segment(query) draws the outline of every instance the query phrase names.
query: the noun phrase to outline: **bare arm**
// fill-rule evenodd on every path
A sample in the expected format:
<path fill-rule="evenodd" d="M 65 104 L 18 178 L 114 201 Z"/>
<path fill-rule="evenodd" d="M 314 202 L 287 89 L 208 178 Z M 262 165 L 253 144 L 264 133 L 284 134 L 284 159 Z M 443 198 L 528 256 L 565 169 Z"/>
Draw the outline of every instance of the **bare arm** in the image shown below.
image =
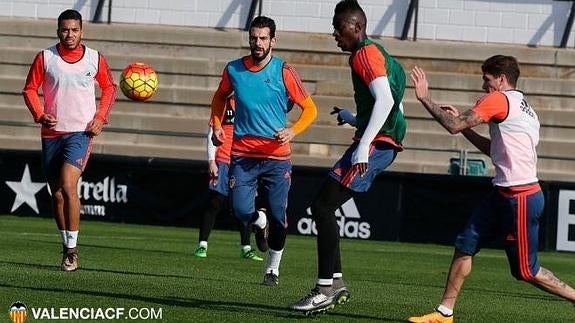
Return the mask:
<path fill-rule="evenodd" d="M 470 142 L 486 155 L 490 156 L 490 139 L 483 136 L 471 129 L 480 124 L 484 123 L 483 119 L 474 111 L 470 109 L 460 114 L 456 107 L 448 105 L 440 105 L 433 102 L 430 96 L 426 74 L 421 68 L 415 67 L 411 72 L 410 77 L 413 81 L 417 98 L 436 121 L 442 125 L 449 133 L 454 134 L 461 132 Z"/>
<path fill-rule="evenodd" d="M 469 141 L 477 148 L 483 153 L 488 156 L 490 156 L 490 146 L 491 142 L 490 139 L 481 135 L 472 129 L 465 129 L 461 131 L 461 132 L 468 141 Z"/>
<path fill-rule="evenodd" d="M 469 110 L 461 114 L 458 113 L 456 108 L 452 106 L 439 105 L 432 101 L 429 91 L 427 78 L 424 70 L 416 66 L 411 72 L 410 77 L 414 84 L 415 93 L 417 98 L 434 118 L 436 120 L 447 130 L 452 134 L 456 134 L 466 129 L 471 128 L 484 122 L 473 110 Z"/>

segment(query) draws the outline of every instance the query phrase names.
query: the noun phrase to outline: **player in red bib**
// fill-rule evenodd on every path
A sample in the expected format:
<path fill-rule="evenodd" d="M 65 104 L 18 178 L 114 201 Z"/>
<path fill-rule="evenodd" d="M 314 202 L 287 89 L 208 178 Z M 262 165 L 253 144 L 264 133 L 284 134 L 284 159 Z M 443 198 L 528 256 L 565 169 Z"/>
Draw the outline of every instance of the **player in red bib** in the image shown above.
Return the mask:
<path fill-rule="evenodd" d="M 575 290 L 560 280 L 550 271 L 540 265 L 537 253 L 539 237 L 539 221 L 544 208 L 544 197 L 537 178 L 537 158 L 536 149 L 539 139 L 539 120 L 535 111 L 528 103 L 522 92 L 515 89 L 520 73 L 519 65 L 513 56 L 496 55 L 489 58 L 482 63 L 483 81 L 483 89 L 487 94 L 480 98 L 472 108 L 462 113 L 452 105 L 439 105 L 432 101 L 425 72 L 420 67 L 415 67 L 410 74 L 414 84 L 416 96 L 433 118 L 452 134 L 460 133 L 482 152 L 490 157 L 495 168 L 495 176 L 492 181 L 493 189 L 474 210 L 466 226 L 456 239 L 454 252 L 441 303 L 433 312 L 422 316 L 409 317 L 409 322 L 420 323 L 434 322 L 443 323 L 453 323 L 453 311 L 455 303 L 467 276 L 471 273 L 473 258 L 487 242 L 496 238 L 503 239 L 511 273 L 517 280 L 525 281 L 540 289 L 575 303 Z M 482 136 L 471 128 L 486 123 L 489 127 L 489 137 Z"/>
<path fill-rule="evenodd" d="M 209 198 L 206 207 L 201 216 L 199 231 L 199 239 L 198 246 L 193 254 L 197 257 L 202 258 L 207 257 L 209 235 L 215 223 L 215 219 L 222 209 L 229 205 L 229 188 L 228 184 L 229 176 L 229 166 L 231 159 L 231 151 L 233 134 L 235 102 L 233 95 L 227 98 L 223 117 L 221 122 L 222 128 L 226 135 L 226 139 L 221 145 L 217 147 L 212 144 L 211 137 L 213 132 L 210 127 L 207 138 L 207 151 L 209 167 Z M 263 261 L 263 259 L 255 253 L 250 244 L 250 226 L 240 222 L 240 237 L 241 241 L 240 258 L 258 261 Z M 266 211 L 260 208 L 257 213 Z"/>
<path fill-rule="evenodd" d="M 117 86 L 114 82 L 107 63 L 103 55 L 81 43 L 83 34 L 81 14 L 72 9 L 62 12 L 58 18 L 57 34 L 59 38 L 59 43 L 40 52 L 36 56 L 29 71 L 23 92 L 24 100 L 36 123 L 41 124 L 42 150 L 42 161 L 45 174 L 52 194 L 53 210 L 57 226 L 60 231 L 63 248 L 62 271 L 75 271 L 78 266 L 77 243 L 80 219 L 80 201 L 77 191 L 77 185 L 90 155 L 93 138 L 101 133 L 115 99 Z M 101 89 L 100 103 L 96 105 L 95 86 L 96 81 Z M 42 87 L 44 103 L 39 100 L 38 89 Z"/>

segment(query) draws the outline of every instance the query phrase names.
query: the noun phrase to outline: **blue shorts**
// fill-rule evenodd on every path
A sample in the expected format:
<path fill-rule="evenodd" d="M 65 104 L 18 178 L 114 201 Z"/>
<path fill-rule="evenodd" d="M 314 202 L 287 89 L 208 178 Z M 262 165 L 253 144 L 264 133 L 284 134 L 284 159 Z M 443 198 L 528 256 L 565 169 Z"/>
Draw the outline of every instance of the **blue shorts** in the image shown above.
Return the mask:
<path fill-rule="evenodd" d="M 287 227 L 287 207 L 289 190 L 291 183 L 291 175 L 292 165 L 290 160 L 260 159 L 232 156 L 230 171 L 229 185 L 231 192 L 231 198 L 233 213 L 242 223 L 248 223 L 255 211 L 255 200 L 259 184 L 261 195 L 267 199 L 268 213 L 274 219 L 284 227 Z"/>
<path fill-rule="evenodd" d="M 61 169 L 64 163 L 69 164 L 83 171 L 90 156 L 92 144 L 92 138 L 85 132 L 73 132 L 62 136 L 51 138 L 42 138 L 42 161 L 44 172 L 49 182 L 59 178 Z"/>
<path fill-rule="evenodd" d="M 368 159 L 368 168 L 366 173 L 362 176 L 352 168 L 351 160 L 352 155 L 360 142 L 354 142 L 346 151 L 339 161 L 334 165 L 329 174 L 332 178 L 338 181 L 344 186 L 356 192 L 364 192 L 368 191 L 376 176 L 384 171 L 393 161 L 397 154 L 397 150 L 392 146 L 383 142 L 372 143 Z"/>
<path fill-rule="evenodd" d="M 209 183 L 209 189 L 217 192 L 227 197 L 229 194 L 229 185 L 228 181 L 229 171 L 229 164 L 217 161 L 216 162 L 218 169 L 218 177 L 216 178 L 211 177 Z"/>
<path fill-rule="evenodd" d="M 505 238 L 505 248 L 512 275 L 519 280 L 529 281 L 537 274 L 540 268 L 537 254 L 538 246 L 539 220 L 544 208 L 544 197 L 540 188 L 537 192 L 522 193 L 514 195 L 503 195 L 499 189 L 495 188 L 478 206 L 473 212 L 465 228 L 457 237 L 455 243 L 456 249 L 465 254 L 474 255 L 480 251 L 482 245 L 498 236 Z"/>

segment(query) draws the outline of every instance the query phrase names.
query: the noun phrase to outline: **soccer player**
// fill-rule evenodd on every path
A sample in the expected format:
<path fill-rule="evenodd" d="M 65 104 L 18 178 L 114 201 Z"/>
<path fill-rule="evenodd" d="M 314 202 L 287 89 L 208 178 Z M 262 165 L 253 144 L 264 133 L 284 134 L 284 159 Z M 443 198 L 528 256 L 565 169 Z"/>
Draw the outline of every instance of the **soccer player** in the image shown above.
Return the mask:
<path fill-rule="evenodd" d="M 199 244 L 194 253 L 195 257 L 203 258 L 207 258 L 208 243 L 208 239 L 215 222 L 215 219 L 222 209 L 228 205 L 228 195 L 229 191 L 228 178 L 233 131 L 235 100 L 233 95 L 227 98 L 224 114 L 221 123 L 222 128 L 226 135 L 226 139 L 219 147 L 215 147 L 211 139 L 213 132 L 211 126 L 208 132 L 207 149 L 210 181 L 209 184 L 209 201 L 202 215 L 199 231 Z M 240 222 L 240 232 L 241 244 L 240 257 L 246 259 L 258 261 L 264 260 L 253 251 L 250 244 L 250 226 Z M 262 208 L 257 212 L 265 212 Z"/>
<path fill-rule="evenodd" d="M 226 140 L 226 135 L 222 129 L 221 118 L 225 105 L 226 97 L 234 91 L 236 99 L 235 120 L 231 155 L 230 182 L 232 209 L 235 216 L 244 224 L 253 223 L 258 248 L 262 251 L 269 249 L 263 284 L 269 286 L 276 286 L 279 282 L 279 269 L 287 233 L 287 221 L 286 214 L 288 195 L 291 179 L 291 156 L 290 141 L 312 123 L 317 114 L 317 108 L 294 69 L 280 58 L 272 55 L 272 50 L 276 42 L 275 34 L 276 26 L 273 19 L 261 15 L 252 21 L 249 30 L 250 54 L 228 63 L 223 72 L 221 81 L 212 101 L 213 144 L 219 145 Z M 255 211 L 254 198 L 259 185 L 267 200 L 269 224 L 265 216 L 259 216 Z M 288 126 L 287 117 L 290 101 L 301 107 L 302 113 L 292 126 Z"/>
<path fill-rule="evenodd" d="M 332 113 L 338 113 L 338 123 L 349 123 L 357 128 L 354 141 L 341 158 L 333 167 L 311 206 L 312 215 L 315 220 L 317 231 L 318 273 L 316 285 L 310 292 L 294 304 L 290 305 L 291 309 L 311 314 L 328 310 L 338 304 L 345 303 L 351 296 L 343 281 L 339 243 L 339 230 L 334 212 L 357 192 L 367 192 L 376 177 L 388 167 L 402 148 L 401 143 L 406 131 L 406 124 L 402 110 L 402 101 L 405 85 L 405 72 L 397 61 L 387 53 L 383 46 L 369 39 L 366 34 L 366 15 L 356 0 L 343 0 L 336 5 L 333 19 L 334 35 L 338 47 L 343 51 L 352 52 L 349 60 L 355 94 L 356 116 L 336 107 Z"/>
<path fill-rule="evenodd" d="M 537 254 L 539 230 L 539 220 L 544 208 L 544 197 L 538 182 L 536 166 L 537 160 L 536 149 L 539 139 L 539 122 L 536 112 L 528 103 L 522 92 L 515 89 L 520 72 L 517 60 L 512 56 L 495 55 L 484 61 L 481 68 L 483 73 L 483 89 L 487 94 L 481 97 L 472 108 L 460 114 L 456 107 L 449 105 L 439 105 L 432 100 L 429 92 L 427 78 L 423 69 L 415 66 L 410 76 L 414 84 L 416 97 L 433 117 L 452 134 L 460 133 L 482 152 L 490 157 L 495 167 L 495 176 L 492 181 L 493 189 L 477 207 L 473 212 L 467 225 L 455 240 L 455 249 L 441 303 L 432 313 L 418 317 L 410 317 L 409 322 L 453 322 L 453 310 L 457 298 L 466 278 L 471 272 L 473 258 L 484 244 L 495 237 L 504 239 L 506 254 L 509 262 L 511 274 L 519 280 L 528 282 L 538 288 L 575 303 L 575 290 L 560 280 L 550 271 L 540 266 Z M 489 138 L 478 133 L 471 128 L 481 124 L 489 124 Z"/>
<path fill-rule="evenodd" d="M 57 34 L 60 42 L 37 54 L 30 68 L 23 91 L 24 100 L 36 123 L 41 124 L 42 152 L 42 164 L 52 195 L 53 211 L 63 246 L 63 257 L 60 268 L 65 271 L 75 271 L 78 267 L 78 258 L 77 245 L 80 217 L 80 201 L 77 191 L 78 181 L 84 170 L 90 155 L 93 138 L 101 133 L 115 99 L 117 87 L 104 57 L 101 53 L 82 44 L 82 18 L 79 12 L 69 9 L 59 14 Z M 101 89 L 100 103 L 96 106 L 95 87 L 95 80 Z M 39 100 L 38 89 L 42 87 L 44 103 Z"/>

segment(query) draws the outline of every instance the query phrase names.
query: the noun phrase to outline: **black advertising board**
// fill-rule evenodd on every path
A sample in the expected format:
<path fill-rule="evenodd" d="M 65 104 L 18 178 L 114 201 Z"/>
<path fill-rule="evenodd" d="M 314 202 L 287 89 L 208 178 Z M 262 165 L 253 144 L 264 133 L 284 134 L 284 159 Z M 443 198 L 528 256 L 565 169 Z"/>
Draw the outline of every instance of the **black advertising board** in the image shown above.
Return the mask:
<path fill-rule="evenodd" d="M 491 189 L 490 178 L 474 176 L 435 175 L 387 172 L 378 177 L 369 192 L 356 195 L 337 210 L 335 215 L 340 228 L 340 236 L 344 238 L 431 243 L 452 244 L 457 233 L 465 224 L 473 209 Z M 170 226 L 197 227 L 208 195 L 207 185 L 208 177 L 206 161 L 187 161 L 171 159 L 94 155 L 91 158 L 78 187 L 82 208 L 82 219 Z M 50 193 L 45 182 L 40 162 L 40 152 L 1 150 L 0 158 L 0 215 L 10 215 L 51 217 Z M 556 249 L 556 242 L 563 250 L 575 251 L 575 185 L 571 183 L 542 183 L 546 198 L 546 208 L 542 218 L 540 246 L 544 249 Z M 288 208 L 289 230 L 291 234 L 315 235 L 315 224 L 309 207 L 328 173 L 328 168 L 299 167 L 294 166 Z M 224 210 L 217 218 L 215 229 L 236 230 L 239 225 L 228 210 Z M 492 246 L 499 246 L 496 241 Z"/>

